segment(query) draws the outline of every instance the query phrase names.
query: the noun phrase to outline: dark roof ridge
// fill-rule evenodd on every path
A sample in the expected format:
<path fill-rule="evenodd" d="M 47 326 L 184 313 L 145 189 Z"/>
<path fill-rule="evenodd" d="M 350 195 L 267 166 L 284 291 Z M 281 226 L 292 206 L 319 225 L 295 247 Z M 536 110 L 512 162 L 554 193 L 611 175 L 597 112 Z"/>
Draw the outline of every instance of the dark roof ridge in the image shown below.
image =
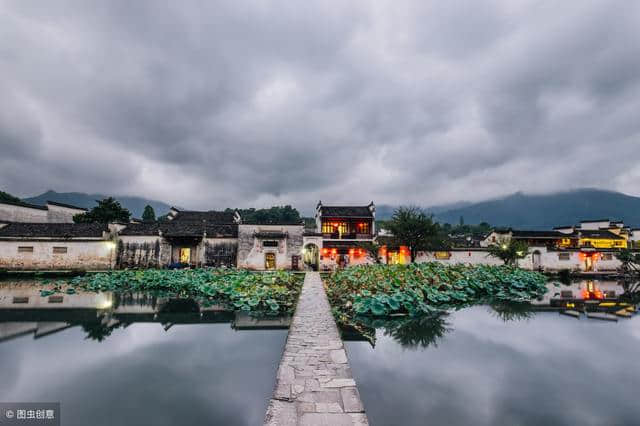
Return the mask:
<path fill-rule="evenodd" d="M 11 201 L 7 200 L 2 200 L 1 202 L 0 200 L 0 204 L 4 204 L 13 205 L 21 207 L 37 209 L 42 210 L 47 210 L 49 209 L 45 206 L 27 203 L 22 201 L 18 202 Z"/>
<path fill-rule="evenodd" d="M 79 210 L 88 211 L 88 209 L 86 208 L 76 206 L 69 204 L 59 202 L 55 201 L 47 200 L 47 204 L 51 204 L 57 206 L 69 208 Z"/>

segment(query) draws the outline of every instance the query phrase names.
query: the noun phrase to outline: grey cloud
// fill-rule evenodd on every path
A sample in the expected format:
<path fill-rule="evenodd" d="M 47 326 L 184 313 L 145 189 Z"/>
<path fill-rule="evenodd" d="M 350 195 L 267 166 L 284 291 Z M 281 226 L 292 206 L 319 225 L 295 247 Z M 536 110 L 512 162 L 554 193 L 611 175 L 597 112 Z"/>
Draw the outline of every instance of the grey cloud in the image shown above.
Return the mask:
<path fill-rule="evenodd" d="M 636 140 L 640 131 L 640 47 L 636 42 L 640 7 L 632 3 L 538 2 L 417 2 L 398 5 L 391 2 L 326 2 L 242 4 L 195 1 L 172 3 L 110 1 L 106 3 L 9 1 L 0 6 L 0 76 L 12 97 L 3 99 L 0 115 L 1 187 L 23 195 L 49 189 L 146 195 L 195 208 L 291 202 L 306 210 L 320 197 L 327 201 L 429 204 L 502 195 L 513 190 L 553 191 L 573 186 L 598 186 L 635 193 L 631 172 L 640 153 Z M 596 160 L 617 163 L 617 167 L 587 174 Z M 27 174 L 15 164 L 28 164 L 39 171 Z M 535 177 L 514 170 L 537 170 Z"/>

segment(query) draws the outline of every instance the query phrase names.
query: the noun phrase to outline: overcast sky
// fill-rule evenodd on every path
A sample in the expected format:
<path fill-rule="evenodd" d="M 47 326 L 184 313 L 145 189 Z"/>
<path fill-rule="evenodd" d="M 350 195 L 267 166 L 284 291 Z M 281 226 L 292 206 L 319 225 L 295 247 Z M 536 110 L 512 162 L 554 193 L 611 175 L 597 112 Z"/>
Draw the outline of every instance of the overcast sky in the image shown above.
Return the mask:
<path fill-rule="evenodd" d="M 425 206 L 463 200 L 479 200 L 519 191 L 544 192 L 589 186 L 640 194 L 640 1 L 370 1 L 356 2 L 317 0 L 275 2 L 247 1 L 16 1 L 0 1 L 0 188 L 24 197 L 48 190 L 140 195 L 191 208 L 241 207 L 291 203 L 306 210 L 321 198 L 326 203 L 417 203 Z"/>

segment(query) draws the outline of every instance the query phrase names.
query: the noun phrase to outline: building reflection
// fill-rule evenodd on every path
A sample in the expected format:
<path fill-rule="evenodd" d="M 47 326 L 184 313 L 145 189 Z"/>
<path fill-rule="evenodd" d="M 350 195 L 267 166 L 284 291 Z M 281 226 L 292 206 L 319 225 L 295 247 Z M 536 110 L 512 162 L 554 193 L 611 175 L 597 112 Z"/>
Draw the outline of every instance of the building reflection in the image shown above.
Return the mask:
<path fill-rule="evenodd" d="M 554 311 L 574 317 L 613 321 L 631 317 L 637 312 L 637 307 L 640 302 L 640 281 L 614 281 L 582 280 L 566 284 L 550 282 L 546 294 L 538 300 L 523 303 L 501 302 L 493 303 L 487 306 L 495 316 L 506 322 L 526 320 L 534 316 L 538 312 Z M 415 318 L 407 316 L 384 319 L 367 317 L 357 317 L 355 322 L 342 328 L 343 339 L 347 341 L 366 341 L 375 347 L 376 339 L 380 334 L 391 337 L 405 348 L 425 348 L 436 345 L 449 332 L 454 328 L 448 323 L 447 318 L 451 310 L 463 308 L 468 306 L 450 306 L 437 313 Z"/>
<path fill-rule="evenodd" d="M 241 311 L 231 311 L 220 305 L 204 303 L 191 298 L 176 298 L 165 295 L 156 295 L 149 293 L 129 293 L 105 292 L 97 293 L 81 291 L 73 294 L 63 293 L 41 296 L 42 287 L 36 284 L 4 283 L 0 290 L 0 342 L 26 335 L 32 335 L 37 339 L 74 327 L 81 327 L 87 334 L 87 338 L 102 341 L 116 329 L 135 323 L 157 323 L 167 330 L 177 324 L 214 323 L 228 323 L 233 330 L 288 329 L 290 322 L 290 316 L 257 317 Z"/>

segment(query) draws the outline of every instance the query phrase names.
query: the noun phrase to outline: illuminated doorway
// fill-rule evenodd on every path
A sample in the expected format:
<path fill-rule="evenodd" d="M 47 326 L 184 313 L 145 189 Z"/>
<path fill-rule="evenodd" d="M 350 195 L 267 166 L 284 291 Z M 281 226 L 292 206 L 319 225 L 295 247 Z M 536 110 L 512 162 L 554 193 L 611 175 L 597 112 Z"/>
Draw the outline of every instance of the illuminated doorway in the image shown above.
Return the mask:
<path fill-rule="evenodd" d="M 314 271 L 318 270 L 319 264 L 319 251 L 318 246 L 312 243 L 309 243 L 304 247 L 303 252 L 303 262 Z"/>
<path fill-rule="evenodd" d="M 191 249 L 189 248 L 180 248 L 179 256 L 180 262 L 180 263 L 184 263 L 186 264 L 190 263 L 191 255 Z"/>
<path fill-rule="evenodd" d="M 276 254 L 274 253 L 265 253 L 265 269 L 270 270 L 272 270 L 276 268 Z"/>
<path fill-rule="evenodd" d="M 591 255 L 587 255 L 585 258 L 585 270 L 586 272 L 590 272 L 593 271 L 593 258 Z"/>

